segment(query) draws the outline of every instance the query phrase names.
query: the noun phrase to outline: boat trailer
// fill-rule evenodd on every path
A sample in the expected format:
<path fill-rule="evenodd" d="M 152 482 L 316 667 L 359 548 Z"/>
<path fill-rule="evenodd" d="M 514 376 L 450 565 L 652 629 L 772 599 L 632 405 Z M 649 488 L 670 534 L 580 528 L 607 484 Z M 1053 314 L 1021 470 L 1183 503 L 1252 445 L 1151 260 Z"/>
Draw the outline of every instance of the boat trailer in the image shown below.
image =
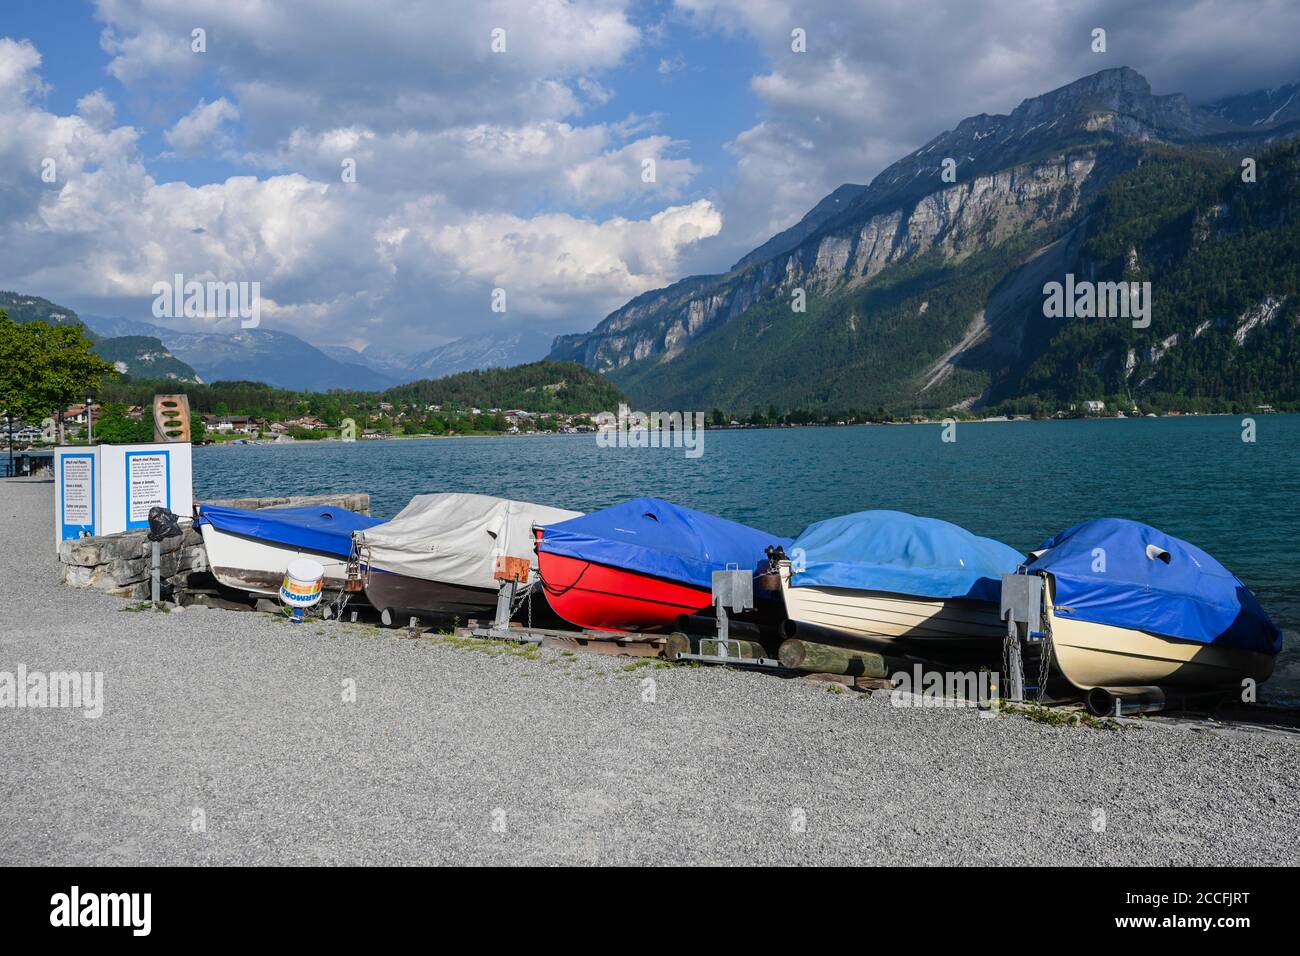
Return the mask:
<path fill-rule="evenodd" d="M 780 661 L 766 656 L 767 652 L 760 643 L 731 636 L 730 612 L 740 613 L 754 608 L 753 572 L 729 566 L 726 570 L 713 570 L 711 580 L 712 597 L 716 616 L 716 634 L 712 637 L 700 637 L 693 643 L 688 635 L 673 635 L 673 638 L 684 638 L 685 650 L 673 646 L 670 638 L 670 656 L 674 659 L 759 668 L 781 668 Z"/>

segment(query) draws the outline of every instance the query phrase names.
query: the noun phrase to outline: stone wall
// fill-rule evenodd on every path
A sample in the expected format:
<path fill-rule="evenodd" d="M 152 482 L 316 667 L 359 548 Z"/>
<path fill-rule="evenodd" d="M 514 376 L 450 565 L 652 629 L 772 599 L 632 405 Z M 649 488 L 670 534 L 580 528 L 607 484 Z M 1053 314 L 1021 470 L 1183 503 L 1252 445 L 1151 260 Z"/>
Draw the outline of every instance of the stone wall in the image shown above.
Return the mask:
<path fill-rule="evenodd" d="M 60 543 L 59 552 L 62 582 L 73 587 L 97 589 L 117 596 L 136 599 L 147 599 L 151 596 L 150 545 L 145 530 L 68 540 Z M 200 532 L 186 524 L 182 535 L 160 541 L 160 575 L 163 595 L 174 594 L 187 588 L 192 576 L 209 570 Z M 276 507 L 299 507 L 317 505 L 341 507 L 363 514 L 369 514 L 370 500 L 368 493 L 270 498 L 250 498 L 208 502 L 212 504 L 249 509 Z"/>

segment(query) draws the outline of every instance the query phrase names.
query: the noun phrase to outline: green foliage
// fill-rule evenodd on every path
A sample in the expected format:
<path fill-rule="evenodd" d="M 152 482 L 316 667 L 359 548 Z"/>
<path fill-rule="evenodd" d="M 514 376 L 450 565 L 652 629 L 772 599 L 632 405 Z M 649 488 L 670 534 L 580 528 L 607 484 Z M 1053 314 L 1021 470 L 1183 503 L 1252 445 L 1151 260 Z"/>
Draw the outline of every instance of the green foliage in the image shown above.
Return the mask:
<path fill-rule="evenodd" d="M 0 409 L 6 409 L 18 418 L 37 419 L 54 414 L 57 410 L 82 398 L 90 391 L 100 391 L 106 377 L 115 375 L 113 366 L 91 351 L 91 342 L 85 337 L 80 324 L 50 325 L 42 321 L 16 323 L 0 310 Z"/>
<path fill-rule="evenodd" d="M 121 403 L 107 403 L 102 405 L 98 418 L 94 424 L 94 439 L 100 443 L 113 444 L 147 443 L 153 441 L 153 425 L 151 419 L 136 420 L 126 417 L 127 407 Z"/>
<path fill-rule="evenodd" d="M 426 380 L 396 387 L 382 394 L 388 401 L 464 408 L 517 408 L 532 412 L 574 413 L 584 411 L 614 410 L 624 398 L 619 390 L 597 373 L 573 362 L 541 361 L 508 368 L 497 368 L 459 373 L 436 380 Z"/>
<path fill-rule="evenodd" d="M 118 381 L 105 390 L 105 398 L 129 404 L 146 404 L 157 391 L 186 394 L 195 414 L 247 414 L 274 420 L 312 414 L 335 427 L 346 417 L 353 417 L 360 427 L 369 427 L 370 415 L 378 413 L 381 402 L 419 406 L 442 405 L 448 412 L 428 418 L 428 432 L 438 435 L 451 428 L 459 432 L 476 430 L 473 421 L 452 425 L 448 419 L 455 409 L 519 408 L 531 412 L 569 413 L 616 409 L 620 401 L 626 401 L 621 392 L 598 374 L 575 363 L 544 361 L 515 367 L 462 373 L 441 379 L 420 381 L 378 393 L 333 391 L 329 393 L 297 392 L 248 381 L 222 381 L 206 384 L 145 381 Z M 494 427 L 490 419 L 484 430 Z"/>

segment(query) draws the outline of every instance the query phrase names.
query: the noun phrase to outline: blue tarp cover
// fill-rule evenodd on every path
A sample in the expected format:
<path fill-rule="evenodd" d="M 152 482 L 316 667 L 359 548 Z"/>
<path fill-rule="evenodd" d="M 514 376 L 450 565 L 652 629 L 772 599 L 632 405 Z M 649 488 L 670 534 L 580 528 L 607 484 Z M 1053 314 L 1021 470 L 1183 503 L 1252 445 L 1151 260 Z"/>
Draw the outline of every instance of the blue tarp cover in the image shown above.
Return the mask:
<path fill-rule="evenodd" d="M 1002 573 L 1013 573 L 1025 558 L 1021 553 L 993 539 L 980 537 L 950 522 L 887 510 L 871 510 L 824 520 L 808 526 L 795 541 L 790 555 L 794 572 L 792 586 L 838 587 L 934 598 L 966 598 L 989 601 L 1000 601 Z"/>
<path fill-rule="evenodd" d="M 1027 570 L 1049 572 L 1055 580 L 1055 614 L 1105 625 L 1142 630 L 1168 637 L 1274 653 L 1281 649 L 1282 635 L 1244 584 L 1205 551 L 1144 524 L 1123 519 L 1103 518 L 1080 523 L 1047 540 L 1028 561 Z"/>
<path fill-rule="evenodd" d="M 771 545 L 790 546 L 791 540 L 652 497 L 643 497 L 603 510 L 545 527 L 540 551 L 576 558 L 711 589 L 713 572 L 734 565 L 742 569 L 756 569 L 766 561 L 765 548 Z"/>
<path fill-rule="evenodd" d="M 366 529 L 381 523 L 380 519 L 367 517 L 339 507 L 319 506 L 249 510 L 201 504 L 197 525 L 210 524 L 221 531 L 326 554 L 346 557 L 351 553 L 353 531 Z"/>

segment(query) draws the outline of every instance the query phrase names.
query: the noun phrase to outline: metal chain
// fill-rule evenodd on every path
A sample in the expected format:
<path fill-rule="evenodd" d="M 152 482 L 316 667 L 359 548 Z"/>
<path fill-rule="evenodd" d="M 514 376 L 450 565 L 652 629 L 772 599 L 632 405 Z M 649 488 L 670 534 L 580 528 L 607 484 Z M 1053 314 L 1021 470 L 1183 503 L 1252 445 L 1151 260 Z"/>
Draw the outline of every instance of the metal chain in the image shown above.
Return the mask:
<path fill-rule="evenodd" d="M 331 610 L 332 618 L 337 621 L 341 621 L 343 613 L 350 598 L 350 595 L 345 588 L 339 591 L 334 601 L 330 606 Z"/>
<path fill-rule="evenodd" d="M 1050 610 L 1047 606 L 1047 600 L 1049 592 L 1044 580 L 1044 638 L 1040 648 L 1040 662 L 1037 699 L 1040 704 L 1044 701 L 1046 694 L 1046 687 L 1053 655 L 1053 641 Z"/>
<path fill-rule="evenodd" d="M 1002 674 L 1005 681 L 1005 687 L 1000 687 L 1000 696 L 1006 699 L 1012 684 L 1011 665 L 1011 634 L 1008 630 L 1008 634 L 1004 635 L 1002 646 Z M 1008 623 L 1009 628 L 1015 626 Z"/>

